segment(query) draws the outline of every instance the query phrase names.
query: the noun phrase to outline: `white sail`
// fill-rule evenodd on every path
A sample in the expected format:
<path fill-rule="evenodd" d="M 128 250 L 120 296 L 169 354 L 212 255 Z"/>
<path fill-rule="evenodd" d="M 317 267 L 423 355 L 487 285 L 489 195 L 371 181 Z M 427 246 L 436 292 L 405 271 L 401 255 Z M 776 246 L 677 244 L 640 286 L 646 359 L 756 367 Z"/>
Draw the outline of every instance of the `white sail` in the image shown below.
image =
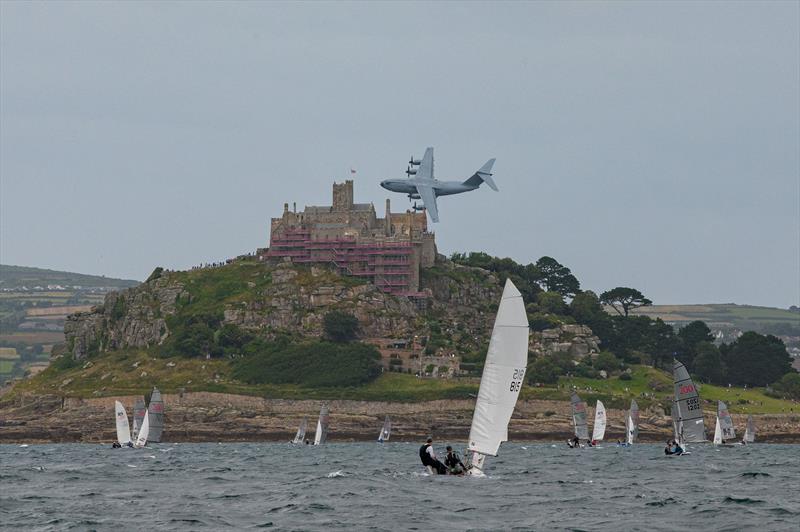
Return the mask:
<path fill-rule="evenodd" d="M 713 444 L 717 445 L 722 444 L 722 433 L 720 425 L 720 419 L 717 415 L 716 419 L 715 430 L 713 440 Z"/>
<path fill-rule="evenodd" d="M 388 441 L 390 436 L 391 430 L 391 422 L 389 416 L 386 416 L 384 423 L 378 437 L 378 442 L 383 442 Z"/>
<path fill-rule="evenodd" d="M 631 402 L 629 413 L 629 418 L 631 425 L 633 429 L 633 434 L 631 439 L 629 435 L 629 443 L 633 443 L 638 437 L 639 431 L 639 409 L 638 405 L 634 399 Z"/>
<path fill-rule="evenodd" d="M 146 412 L 135 443 L 135 447 L 139 448 L 144 447 L 147 442 L 150 431 L 150 418 Z"/>
<path fill-rule="evenodd" d="M 115 401 L 115 412 L 116 426 L 117 440 L 121 445 L 125 445 L 131 441 L 131 436 L 129 422 L 125 408 L 120 401 Z"/>
<path fill-rule="evenodd" d="M 149 418 L 149 426 L 150 432 L 149 441 L 159 443 L 162 439 L 162 434 L 164 426 L 164 403 L 160 391 L 154 387 L 151 397 L 150 403 L 147 410 Z"/>
<path fill-rule="evenodd" d="M 468 448 L 471 453 L 471 466 L 467 474 L 481 476 L 486 455 L 496 456 L 500 444 L 508 439 L 508 425 L 522 387 L 526 370 L 529 338 L 529 327 L 523 300 L 521 294 L 510 280 L 506 280 L 495 320 L 484 367 L 470 431 Z"/>
<path fill-rule="evenodd" d="M 628 412 L 626 419 L 626 443 L 630 445 L 634 444 L 635 434 L 635 428 L 634 421 L 630 412 Z"/>
<path fill-rule="evenodd" d="M 588 434 L 587 415 L 586 411 L 587 407 L 585 402 L 581 400 L 577 393 L 573 392 L 571 398 L 571 402 L 574 430 L 575 436 L 582 440 L 588 440 L 589 438 Z"/>
<path fill-rule="evenodd" d="M 705 430 L 699 394 L 685 367 L 681 362 L 674 360 L 673 374 L 674 384 L 674 395 L 675 407 L 673 411 L 673 418 L 676 429 L 676 438 L 680 443 L 689 442 L 701 442 L 706 441 Z"/>
<path fill-rule="evenodd" d="M 606 419 L 606 411 L 602 402 L 598 400 L 596 405 L 594 425 L 593 426 L 592 441 L 602 441 L 604 438 L 607 420 Z"/>
<path fill-rule="evenodd" d="M 753 443 L 755 440 L 755 429 L 753 419 L 750 414 L 747 419 L 747 423 L 745 432 L 744 437 L 744 441 L 747 443 Z"/>
<path fill-rule="evenodd" d="M 138 432 L 143 420 L 146 409 L 144 398 L 140 396 L 136 400 L 134 404 L 133 413 L 133 425 L 132 440 L 136 440 Z"/>
<path fill-rule="evenodd" d="M 718 418 L 723 440 L 730 440 L 735 439 L 735 433 L 733 421 L 730 415 L 726 404 L 722 401 L 718 401 Z"/>
<path fill-rule="evenodd" d="M 292 443 L 297 444 L 303 443 L 305 435 L 307 428 L 307 420 L 305 417 L 301 422 L 296 434 L 292 442 Z"/>
<path fill-rule="evenodd" d="M 327 405 L 322 405 L 316 428 L 315 435 L 314 445 L 320 445 L 326 443 L 329 421 L 329 411 Z"/>

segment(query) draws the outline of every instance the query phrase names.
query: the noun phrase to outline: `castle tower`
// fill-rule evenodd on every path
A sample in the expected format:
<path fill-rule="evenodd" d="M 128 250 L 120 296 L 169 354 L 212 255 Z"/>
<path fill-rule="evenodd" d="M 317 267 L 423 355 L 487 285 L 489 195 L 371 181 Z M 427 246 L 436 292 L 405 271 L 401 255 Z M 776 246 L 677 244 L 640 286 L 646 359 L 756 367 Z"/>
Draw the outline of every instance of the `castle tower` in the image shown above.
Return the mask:
<path fill-rule="evenodd" d="M 332 210 L 335 212 L 346 212 L 352 210 L 354 201 L 353 198 L 353 180 L 347 180 L 341 184 L 333 183 L 333 195 Z"/>

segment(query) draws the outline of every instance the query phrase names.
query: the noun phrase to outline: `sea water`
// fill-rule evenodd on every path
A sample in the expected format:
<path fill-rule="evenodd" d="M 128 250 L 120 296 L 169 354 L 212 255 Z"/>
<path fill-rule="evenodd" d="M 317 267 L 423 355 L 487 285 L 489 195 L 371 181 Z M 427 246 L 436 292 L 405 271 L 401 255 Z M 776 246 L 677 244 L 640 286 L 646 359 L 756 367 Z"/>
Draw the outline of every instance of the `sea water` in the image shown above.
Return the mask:
<path fill-rule="evenodd" d="M 138 450 L 91 444 L 0 445 L 0 526 L 6 529 L 77 530 L 216 530 L 270 528 L 285 530 L 478 530 L 497 529 L 538 530 L 568 529 L 583 530 L 798 530 L 800 526 L 800 446 L 758 444 L 720 449 L 709 445 L 692 445 L 690 456 L 665 457 L 662 446 L 642 444 L 627 448 L 603 443 L 601 448 L 571 450 L 564 444 L 504 443 L 497 458 L 489 458 L 488 478 L 428 476 L 418 461 L 418 444 L 394 442 L 386 443 L 335 443 L 319 446 L 280 444 L 156 444 Z M 440 453 L 447 442 L 435 442 Z"/>

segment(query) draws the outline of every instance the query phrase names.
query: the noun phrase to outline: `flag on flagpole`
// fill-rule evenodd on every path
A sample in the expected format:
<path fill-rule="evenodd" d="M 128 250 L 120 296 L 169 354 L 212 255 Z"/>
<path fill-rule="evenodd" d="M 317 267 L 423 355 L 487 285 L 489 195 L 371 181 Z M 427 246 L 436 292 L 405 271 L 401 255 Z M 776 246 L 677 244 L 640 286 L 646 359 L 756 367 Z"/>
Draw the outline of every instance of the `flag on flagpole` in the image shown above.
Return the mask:
<path fill-rule="evenodd" d="M 350 170 L 351 175 L 355 175 L 356 174 L 356 170 L 352 168 Z"/>

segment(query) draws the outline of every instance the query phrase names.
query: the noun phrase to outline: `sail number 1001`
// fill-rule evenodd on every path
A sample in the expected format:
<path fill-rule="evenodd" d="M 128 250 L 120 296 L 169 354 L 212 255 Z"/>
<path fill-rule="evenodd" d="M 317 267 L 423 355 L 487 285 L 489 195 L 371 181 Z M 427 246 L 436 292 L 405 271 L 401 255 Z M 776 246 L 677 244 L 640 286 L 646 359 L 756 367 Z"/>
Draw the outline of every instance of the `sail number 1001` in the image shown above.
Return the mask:
<path fill-rule="evenodd" d="M 515 369 L 510 385 L 509 392 L 519 392 L 522 386 L 522 382 L 526 369 L 522 368 L 520 369 Z"/>

